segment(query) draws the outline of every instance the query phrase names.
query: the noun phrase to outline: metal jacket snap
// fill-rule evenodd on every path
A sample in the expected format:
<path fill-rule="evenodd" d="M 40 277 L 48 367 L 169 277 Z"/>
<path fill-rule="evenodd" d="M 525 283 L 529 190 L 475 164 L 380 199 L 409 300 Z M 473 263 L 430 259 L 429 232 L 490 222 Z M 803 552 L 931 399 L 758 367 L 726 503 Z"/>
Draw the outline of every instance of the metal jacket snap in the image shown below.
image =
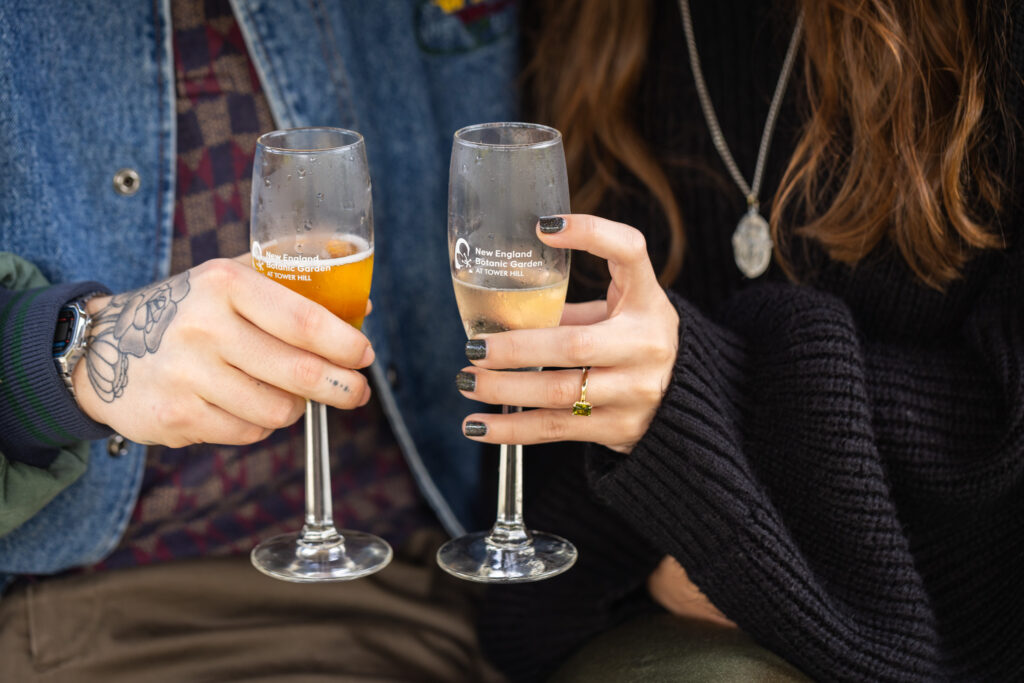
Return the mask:
<path fill-rule="evenodd" d="M 128 451 L 128 444 L 126 439 L 119 434 L 115 434 L 107 439 L 107 450 L 109 455 L 116 458 L 125 455 Z"/>
<path fill-rule="evenodd" d="M 130 196 L 134 194 L 138 191 L 140 184 L 140 179 L 139 174 L 133 169 L 129 168 L 125 168 L 118 171 L 113 178 L 113 185 L 115 190 L 120 194 L 124 196 Z"/>

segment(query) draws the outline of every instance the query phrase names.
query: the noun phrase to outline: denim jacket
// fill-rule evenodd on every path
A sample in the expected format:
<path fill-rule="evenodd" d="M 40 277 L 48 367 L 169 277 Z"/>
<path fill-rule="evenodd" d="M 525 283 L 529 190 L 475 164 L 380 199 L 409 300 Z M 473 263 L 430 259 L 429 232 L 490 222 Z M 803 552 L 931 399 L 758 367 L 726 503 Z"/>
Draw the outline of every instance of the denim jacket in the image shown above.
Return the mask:
<path fill-rule="evenodd" d="M 376 246 L 373 296 L 375 312 L 364 326 L 378 357 L 371 370 L 375 387 L 419 486 L 449 532 L 457 534 L 480 521 L 471 519 L 480 466 L 478 446 L 460 435 L 460 419 L 474 408 L 453 389 L 453 373 L 465 363 L 463 334 L 451 288 L 445 235 L 447 175 L 452 132 L 465 124 L 513 118 L 515 110 L 514 81 L 518 65 L 513 0 L 459 3 L 423 0 L 231 0 L 278 128 L 329 124 L 359 130 L 365 137 L 373 182 Z M 118 293 L 167 277 L 170 267 L 176 160 L 175 97 L 169 1 L 115 3 L 102 0 L 6 0 L 0 7 L 0 248 L 32 261 L 52 283 L 97 280 Z M 19 528 L 0 539 L 0 575 L 54 572 L 99 561 L 117 545 L 135 505 L 144 466 L 144 447 L 129 443 L 126 453 L 94 441 L 85 474 Z M 113 178 L 123 169 L 136 170 L 140 179 L 135 193 L 118 192 Z"/>

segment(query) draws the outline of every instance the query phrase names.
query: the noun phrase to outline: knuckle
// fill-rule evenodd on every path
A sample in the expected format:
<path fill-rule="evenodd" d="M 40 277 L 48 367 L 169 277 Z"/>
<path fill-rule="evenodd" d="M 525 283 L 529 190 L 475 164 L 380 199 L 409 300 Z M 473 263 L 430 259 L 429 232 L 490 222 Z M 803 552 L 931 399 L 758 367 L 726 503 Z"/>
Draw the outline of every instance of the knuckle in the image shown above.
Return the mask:
<path fill-rule="evenodd" d="M 349 345 L 350 365 L 354 368 L 358 366 L 368 350 L 371 346 L 368 340 L 362 340 L 362 341 Z"/>
<path fill-rule="evenodd" d="M 560 407 L 572 404 L 577 399 L 579 390 L 578 382 L 568 376 L 561 376 L 548 383 L 546 388 L 547 392 L 547 405 L 554 407 Z"/>
<path fill-rule="evenodd" d="M 541 434 L 544 439 L 552 441 L 563 441 L 568 434 L 568 425 L 563 416 L 551 411 L 546 411 L 541 418 Z"/>
<path fill-rule="evenodd" d="M 594 336 L 591 331 L 583 327 L 571 328 L 568 333 L 566 343 L 566 351 L 569 361 L 575 365 L 590 365 L 589 361 L 592 357 L 595 345 L 595 341 Z"/>
<path fill-rule="evenodd" d="M 155 416 L 155 420 L 162 431 L 171 434 L 173 439 L 179 438 L 181 433 L 187 425 L 187 418 L 189 414 L 178 401 L 163 402 L 156 409 Z"/>
<path fill-rule="evenodd" d="M 579 221 L 578 226 L 584 232 L 591 236 L 598 231 L 598 219 L 594 215 L 588 214 L 577 215 L 576 220 Z"/>
<path fill-rule="evenodd" d="M 300 403 L 296 400 L 287 399 L 283 397 L 272 401 L 266 410 L 263 426 L 269 428 L 280 428 L 288 426 L 294 423 L 302 413 L 297 407 Z"/>
<path fill-rule="evenodd" d="M 642 325 L 643 332 L 638 337 L 635 344 L 641 351 L 641 356 L 647 362 L 660 365 L 675 361 L 678 342 L 675 333 L 662 326 L 659 321 L 649 321 Z"/>
<path fill-rule="evenodd" d="M 295 382 L 298 387 L 307 391 L 312 389 L 316 385 L 322 374 L 322 370 L 323 362 L 316 357 L 308 354 L 302 354 L 295 362 L 292 371 L 292 375 Z"/>
<path fill-rule="evenodd" d="M 320 308 L 311 302 L 303 301 L 296 308 L 294 313 L 296 330 L 303 339 L 315 339 L 319 338 L 323 330 L 323 317 Z"/>
<path fill-rule="evenodd" d="M 272 431 L 264 427 L 253 424 L 246 424 L 236 432 L 236 438 L 240 444 L 249 444 L 257 442 L 263 439 Z"/>
<path fill-rule="evenodd" d="M 663 394 L 661 383 L 657 381 L 651 380 L 639 382 L 636 389 L 637 394 L 636 398 L 638 403 L 642 405 L 657 406 L 661 401 Z"/>
<path fill-rule="evenodd" d="M 516 334 L 504 335 L 501 355 L 514 367 L 522 356 L 526 349 Z M 493 360 L 498 355 L 495 340 L 488 340 L 488 358 Z"/>
<path fill-rule="evenodd" d="M 659 365 L 663 365 L 674 364 L 677 356 L 677 343 L 673 337 L 668 343 L 658 345 L 652 356 Z"/>
<path fill-rule="evenodd" d="M 630 228 L 624 232 L 624 253 L 632 260 L 638 260 L 647 258 L 647 249 L 646 240 L 643 234 L 634 228 Z"/>
<path fill-rule="evenodd" d="M 649 423 L 649 419 L 646 413 L 632 412 L 622 418 L 619 430 L 621 434 L 628 436 L 629 442 L 634 443 L 640 440 L 646 434 Z"/>
<path fill-rule="evenodd" d="M 238 275 L 238 264 L 229 259 L 223 258 L 216 258 L 205 262 L 196 268 L 196 269 L 203 279 L 209 280 L 212 285 L 223 288 L 230 288 L 236 280 Z"/>

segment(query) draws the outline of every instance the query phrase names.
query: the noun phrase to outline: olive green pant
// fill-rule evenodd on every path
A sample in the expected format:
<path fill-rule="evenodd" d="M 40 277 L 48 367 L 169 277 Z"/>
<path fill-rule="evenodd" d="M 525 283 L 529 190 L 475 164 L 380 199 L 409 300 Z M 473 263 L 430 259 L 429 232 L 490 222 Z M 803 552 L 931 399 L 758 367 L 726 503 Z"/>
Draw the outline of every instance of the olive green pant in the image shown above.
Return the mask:
<path fill-rule="evenodd" d="M 270 579 L 252 568 L 247 557 L 190 560 L 145 567 L 56 578 L 17 587 L 0 600 L 0 681 L 15 683 L 165 682 L 186 683 L 241 681 L 293 682 L 306 681 L 502 681 L 481 656 L 473 628 L 473 585 L 456 580 L 435 568 L 434 557 L 438 536 L 416 539 L 419 546 L 374 577 L 344 583 L 292 584 Z"/>
<path fill-rule="evenodd" d="M 809 680 L 787 662 L 760 646 L 740 631 L 704 622 L 659 614 L 639 617 L 595 638 L 574 654 L 551 679 L 549 683 L 609 683 L 613 682 L 674 683 L 689 682 L 712 683 L 777 683 L 804 682 Z"/>

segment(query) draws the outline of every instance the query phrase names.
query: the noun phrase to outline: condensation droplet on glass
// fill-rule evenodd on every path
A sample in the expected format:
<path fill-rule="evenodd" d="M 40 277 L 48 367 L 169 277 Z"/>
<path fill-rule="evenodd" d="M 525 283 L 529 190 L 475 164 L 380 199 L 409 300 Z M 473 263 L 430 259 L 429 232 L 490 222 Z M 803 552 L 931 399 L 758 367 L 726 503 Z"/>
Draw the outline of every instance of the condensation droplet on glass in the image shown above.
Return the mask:
<path fill-rule="evenodd" d="M 322 203 L 324 199 L 324 194 L 321 192 L 316 194 L 317 202 L 318 200 L 318 205 Z"/>
<path fill-rule="evenodd" d="M 477 152 L 475 158 L 475 163 L 478 164 L 482 163 L 483 158 L 483 154 L 481 152 Z"/>
<path fill-rule="evenodd" d="M 304 247 L 302 243 L 298 242 L 297 244 L 296 242 L 295 248 L 296 252 L 301 254 L 303 251 Z"/>
<path fill-rule="evenodd" d="M 465 163 L 463 163 L 461 167 L 462 172 L 464 173 L 468 171 L 468 165 Z"/>
<path fill-rule="evenodd" d="M 265 177 L 267 178 L 264 178 L 264 184 L 266 187 L 270 187 L 271 183 L 271 181 L 269 177 Z"/>
<path fill-rule="evenodd" d="M 307 174 L 307 170 L 304 168 L 299 168 L 297 171 L 297 175 L 299 179 L 304 179 Z"/>
<path fill-rule="evenodd" d="M 317 161 L 317 157 L 315 156 L 310 156 L 309 159 L 309 163 L 311 164 L 315 164 Z"/>
<path fill-rule="evenodd" d="M 259 196 L 258 199 L 258 207 L 257 205 L 258 210 L 262 210 L 264 206 L 264 200 L 262 196 Z"/>
<path fill-rule="evenodd" d="M 310 220 L 306 220 L 303 225 L 304 230 L 308 232 L 312 230 L 313 226 L 311 221 Z"/>
<path fill-rule="evenodd" d="M 354 210 L 355 204 L 352 199 L 345 199 L 343 202 L 343 208 L 346 210 Z"/>
<path fill-rule="evenodd" d="M 286 180 L 291 180 L 292 178 L 292 174 L 288 174 L 286 177 Z"/>

